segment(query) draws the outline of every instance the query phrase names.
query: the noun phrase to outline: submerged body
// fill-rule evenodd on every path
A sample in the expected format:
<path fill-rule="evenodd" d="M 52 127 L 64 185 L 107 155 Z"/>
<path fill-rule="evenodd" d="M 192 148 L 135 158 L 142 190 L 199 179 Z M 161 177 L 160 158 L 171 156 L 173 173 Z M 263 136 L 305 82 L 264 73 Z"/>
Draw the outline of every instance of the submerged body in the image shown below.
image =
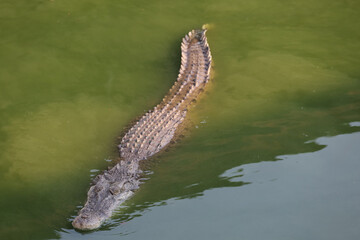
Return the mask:
<path fill-rule="evenodd" d="M 209 80 L 210 76 L 211 60 L 211 55 L 205 34 L 207 30 L 193 30 L 183 38 L 181 46 L 182 54 L 180 71 L 177 80 L 163 100 L 153 110 L 145 114 L 125 135 L 122 139 L 119 149 L 122 160 L 111 169 L 98 176 L 94 179 L 94 185 L 89 189 L 87 201 L 84 207 L 79 211 L 79 215 L 75 218 L 72 224 L 75 228 L 83 230 L 91 230 L 99 227 L 103 221 L 110 217 L 113 211 L 123 202 L 127 199 L 132 196 L 134 190 L 138 188 L 140 183 L 139 176 L 141 172 L 139 168 L 139 161 L 146 159 L 158 152 L 170 142 L 174 135 L 177 128 L 185 118 L 189 104 L 202 92 L 204 87 Z"/>

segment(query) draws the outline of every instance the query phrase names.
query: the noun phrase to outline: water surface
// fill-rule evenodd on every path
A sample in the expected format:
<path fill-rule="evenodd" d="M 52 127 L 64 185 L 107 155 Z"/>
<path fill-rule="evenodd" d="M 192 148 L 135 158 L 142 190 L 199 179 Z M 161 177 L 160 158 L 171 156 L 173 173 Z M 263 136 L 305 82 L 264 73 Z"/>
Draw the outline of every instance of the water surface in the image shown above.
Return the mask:
<path fill-rule="evenodd" d="M 186 238 L 213 239 L 358 239 L 360 220 L 359 159 L 360 83 L 360 30 L 358 26 L 360 5 L 357 1 L 289 1 L 273 0 L 237 1 L 233 0 L 217 1 L 101 1 L 16 1 L 0 0 L 0 239 L 182 239 Z M 158 103 L 176 79 L 180 61 L 180 40 L 186 32 L 205 23 L 211 24 L 208 38 L 214 60 L 214 78 L 204 96 L 191 110 L 189 117 L 190 127 L 176 144 L 151 161 L 146 183 L 100 230 L 84 234 L 74 231 L 70 222 L 84 202 L 91 177 L 116 161 L 118 138 L 132 120 Z"/>

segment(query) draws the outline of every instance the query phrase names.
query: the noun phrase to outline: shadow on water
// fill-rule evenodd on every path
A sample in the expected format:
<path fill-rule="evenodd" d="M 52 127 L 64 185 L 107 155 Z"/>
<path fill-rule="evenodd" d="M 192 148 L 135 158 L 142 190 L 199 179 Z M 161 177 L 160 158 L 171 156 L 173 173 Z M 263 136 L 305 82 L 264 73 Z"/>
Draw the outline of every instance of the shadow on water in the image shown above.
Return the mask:
<path fill-rule="evenodd" d="M 332 92 L 332 98 L 347 98 L 354 103 L 346 104 L 342 101 L 320 104 L 307 110 L 285 112 L 274 117 L 264 117 L 246 124 L 237 125 L 235 129 L 226 125 L 199 124 L 192 137 L 180 140 L 177 146 L 154 158 L 151 170 L 155 173 L 149 174 L 149 179 L 143 184 L 134 197 L 118 210 L 114 217 L 103 225 L 99 231 L 106 231 L 119 227 L 135 218 L 140 217 L 154 207 L 166 205 L 169 199 L 182 199 L 202 197 L 205 191 L 216 188 L 238 187 L 252 183 L 232 180 L 242 176 L 242 165 L 267 161 L 276 161 L 281 160 L 278 156 L 320 151 L 324 146 L 311 141 L 323 136 L 334 136 L 346 133 L 358 132 L 360 128 L 352 127 L 347 123 L 360 118 L 359 111 L 360 102 L 358 97 L 340 95 L 336 95 Z M 311 99 L 300 94 L 287 100 L 297 102 L 302 105 Z M 223 173 L 234 168 L 239 172 L 233 173 L 229 176 Z"/>

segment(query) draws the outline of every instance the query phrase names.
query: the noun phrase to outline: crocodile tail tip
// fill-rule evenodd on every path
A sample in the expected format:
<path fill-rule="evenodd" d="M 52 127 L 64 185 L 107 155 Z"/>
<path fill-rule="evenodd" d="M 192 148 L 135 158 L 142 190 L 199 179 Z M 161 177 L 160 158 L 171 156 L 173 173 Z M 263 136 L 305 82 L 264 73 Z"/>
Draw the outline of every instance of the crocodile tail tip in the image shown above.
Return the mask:
<path fill-rule="evenodd" d="M 212 29 L 214 27 L 213 24 L 209 24 L 207 23 L 202 25 L 202 31 L 203 29 L 205 33 L 206 31 Z"/>

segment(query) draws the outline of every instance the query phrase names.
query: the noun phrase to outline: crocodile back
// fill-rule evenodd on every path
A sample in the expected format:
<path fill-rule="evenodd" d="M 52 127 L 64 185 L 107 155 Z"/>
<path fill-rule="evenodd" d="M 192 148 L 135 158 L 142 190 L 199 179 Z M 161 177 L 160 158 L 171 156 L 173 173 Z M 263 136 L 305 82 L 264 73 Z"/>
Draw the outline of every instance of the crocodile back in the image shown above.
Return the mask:
<path fill-rule="evenodd" d="M 146 159 L 158 152 L 171 141 L 179 124 L 183 121 L 186 115 L 188 106 L 202 91 L 205 85 L 209 80 L 210 76 L 211 62 L 211 55 L 206 36 L 206 30 L 193 30 L 186 35 L 182 40 L 181 47 L 181 65 L 177 80 L 168 93 L 159 104 L 140 118 L 136 123 L 125 135 L 122 139 L 119 149 L 121 157 L 129 161 Z"/>

